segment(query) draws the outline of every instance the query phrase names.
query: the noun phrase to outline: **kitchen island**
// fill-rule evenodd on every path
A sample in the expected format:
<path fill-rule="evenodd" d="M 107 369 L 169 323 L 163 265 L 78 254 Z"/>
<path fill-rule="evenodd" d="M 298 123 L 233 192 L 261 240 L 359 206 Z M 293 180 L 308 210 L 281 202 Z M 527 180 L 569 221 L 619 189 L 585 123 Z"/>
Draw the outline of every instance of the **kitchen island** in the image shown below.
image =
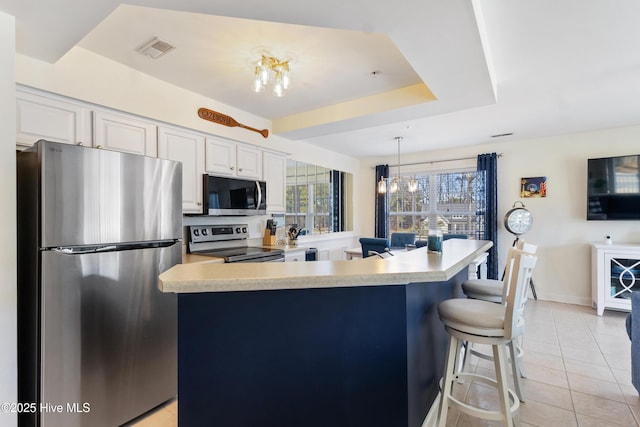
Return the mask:
<path fill-rule="evenodd" d="M 178 340 L 179 356 L 178 379 L 179 423 L 180 427 L 201 426 L 398 426 L 419 427 L 436 397 L 448 340 L 437 314 L 437 304 L 443 300 L 461 295 L 460 283 L 467 278 L 467 265 L 492 246 L 492 242 L 467 240 L 444 241 L 443 254 L 431 254 L 422 248 L 386 258 L 371 257 L 355 261 L 325 261 L 290 263 L 246 263 L 224 264 L 200 263 L 177 265 L 160 276 L 161 291 L 178 293 Z"/>

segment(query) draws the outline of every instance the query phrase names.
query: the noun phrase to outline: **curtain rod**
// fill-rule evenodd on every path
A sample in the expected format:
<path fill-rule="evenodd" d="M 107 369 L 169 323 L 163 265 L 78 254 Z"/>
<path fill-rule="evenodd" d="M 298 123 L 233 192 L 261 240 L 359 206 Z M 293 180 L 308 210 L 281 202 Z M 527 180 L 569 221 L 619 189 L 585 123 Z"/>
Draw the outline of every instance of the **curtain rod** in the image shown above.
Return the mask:
<path fill-rule="evenodd" d="M 448 159 L 438 160 L 418 162 L 409 163 L 393 164 L 395 165 L 390 164 L 389 167 L 397 167 L 420 165 L 427 164 L 431 164 L 445 162 L 464 160 L 477 159 L 477 156 L 469 156 L 471 157 L 467 157 Z M 504 156 L 503 152 L 496 155 L 499 158 Z M 375 165 L 373 168 L 375 169 Z"/>

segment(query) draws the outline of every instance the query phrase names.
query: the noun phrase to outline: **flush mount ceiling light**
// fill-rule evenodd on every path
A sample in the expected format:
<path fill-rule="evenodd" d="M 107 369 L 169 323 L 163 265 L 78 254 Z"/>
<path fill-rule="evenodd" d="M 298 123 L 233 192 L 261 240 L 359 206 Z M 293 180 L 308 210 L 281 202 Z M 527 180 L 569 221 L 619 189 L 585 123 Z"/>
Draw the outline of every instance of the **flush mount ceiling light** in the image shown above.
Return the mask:
<path fill-rule="evenodd" d="M 255 66 L 254 87 L 254 92 L 262 92 L 267 85 L 273 82 L 273 95 L 280 97 L 284 96 L 284 92 L 289 86 L 290 82 L 289 69 L 290 61 L 289 59 L 283 60 L 264 54 L 262 54 L 260 59 Z"/>
<path fill-rule="evenodd" d="M 153 37 L 152 39 L 138 47 L 136 50 L 138 52 L 150 59 L 157 59 L 167 53 L 176 48 L 175 47 L 157 37 Z"/>
<path fill-rule="evenodd" d="M 406 180 L 400 176 L 400 144 L 403 140 L 403 137 L 395 137 L 394 139 L 396 142 L 398 147 L 397 162 L 397 172 L 395 177 L 387 184 L 388 178 L 381 177 L 377 185 L 378 187 L 378 193 L 382 194 L 386 192 L 388 187 L 390 193 L 395 193 Z M 417 191 L 418 184 L 415 176 L 414 176 L 406 182 L 407 190 L 411 193 Z"/>

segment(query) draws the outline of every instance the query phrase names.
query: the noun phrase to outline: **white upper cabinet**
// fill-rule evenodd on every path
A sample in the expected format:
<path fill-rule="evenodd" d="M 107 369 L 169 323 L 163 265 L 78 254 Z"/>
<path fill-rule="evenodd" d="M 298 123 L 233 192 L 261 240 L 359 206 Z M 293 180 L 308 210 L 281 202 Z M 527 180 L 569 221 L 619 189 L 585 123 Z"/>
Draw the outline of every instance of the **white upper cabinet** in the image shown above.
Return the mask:
<path fill-rule="evenodd" d="M 206 148 L 205 169 L 207 173 L 222 175 L 228 175 L 232 176 L 236 175 L 236 144 L 215 138 L 207 137 L 206 140 Z"/>
<path fill-rule="evenodd" d="M 138 154 L 155 157 L 157 156 L 157 127 L 152 123 L 131 117 L 100 111 L 93 112 L 94 124 L 94 131 L 93 146 L 99 148 L 129 153 Z"/>
<path fill-rule="evenodd" d="M 279 154 L 268 152 L 263 152 L 263 165 L 264 177 L 267 184 L 267 211 L 275 213 L 284 213 L 286 210 L 286 157 Z"/>
<path fill-rule="evenodd" d="M 207 173 L 257 179 L 262 179 L 262 151 L 254 147 L 236 144 L 232 142 L 212 137 L 206 137 L 206 148 L 205 169 Z"/>
<path fill-rule="evenodd" d="M 40 96 L 25 92 L 16 91 L 16 143 L 21 146 L 31 146 L 40 139 L 71 144 L 84 143 L 90 146 L 91 136 L 90 111 L 85 107 L 51 98 Z"/>
<path fill-rule="evenodd" d="M 158 127 L 158 157 L 182 162 L 183 170 L 183 192 L 182 196 L 184 213 L 202 213 L 202 203 L 203 191 L 202 186 L 204 170 L 204 163 L 205 139 L 202 135 L 181 130 L 163 127 Z"/>
<path fill-rule="evenodd" d="M 237 150 L 237 176 L 242 177 L 259 179 L 263 179 L 262 160 L 262 152 L 260 149 L 248 146 L 238 145 Z"/>

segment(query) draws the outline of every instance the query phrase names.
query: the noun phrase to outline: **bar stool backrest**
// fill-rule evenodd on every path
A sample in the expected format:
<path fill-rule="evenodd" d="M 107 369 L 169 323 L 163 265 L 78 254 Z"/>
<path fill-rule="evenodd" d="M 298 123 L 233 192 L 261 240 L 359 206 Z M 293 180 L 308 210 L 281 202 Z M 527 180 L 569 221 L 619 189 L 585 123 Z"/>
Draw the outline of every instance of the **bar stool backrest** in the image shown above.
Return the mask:
<path fill-rule="evenodd" d="M 509 250 L 507 257 L 505 270 L 503 278 L 505 279 L 503 289 L 502 304 L 506 304 L 505 303 L 507 299 L 508 287 L 508 282 L 506 279 L 508 277 L 507 272 L 509 265 L 513 261 L 512 257 L 515 256 L 515 253 L 512 254 Z M 526 253 L 534 255 L 537 251 L 537 245 L 527 243 L 523 240 L 519 239 L 515 247 L 520 250 Z"/>
<path fill-rule="evenodd" d="M 523 334 L 524 326 L 524 307 L 526 302 L 528 286 L 530 280 L 537 260 L 536 256 L 532 254 L 516 248 L 509 248 L 508 263 L 506 268 L 504 286 L 506 290 L 504 332 L 505 338 L 510 340 Z"/>

